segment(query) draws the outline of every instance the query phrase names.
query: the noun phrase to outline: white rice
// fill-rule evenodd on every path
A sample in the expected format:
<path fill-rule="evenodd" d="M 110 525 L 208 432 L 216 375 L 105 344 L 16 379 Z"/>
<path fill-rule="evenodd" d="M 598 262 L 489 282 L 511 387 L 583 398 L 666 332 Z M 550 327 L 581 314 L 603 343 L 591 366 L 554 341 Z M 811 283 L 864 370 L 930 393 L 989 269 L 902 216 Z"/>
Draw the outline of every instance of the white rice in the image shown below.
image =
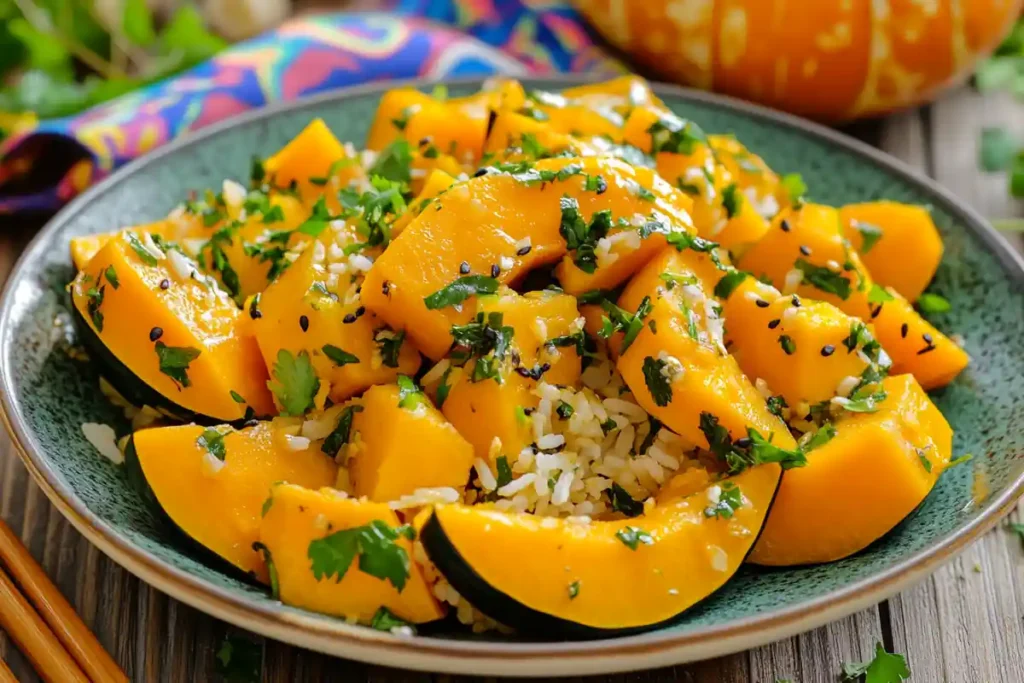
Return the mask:
<path fill-rule="evenodd" d="M 80 426 L 84 436 L 100 454 L 116 465 L 124 463 L 124 455 L 118 447 L 114 429 L 108 425 L 99 423 L 84 423 Z"/>

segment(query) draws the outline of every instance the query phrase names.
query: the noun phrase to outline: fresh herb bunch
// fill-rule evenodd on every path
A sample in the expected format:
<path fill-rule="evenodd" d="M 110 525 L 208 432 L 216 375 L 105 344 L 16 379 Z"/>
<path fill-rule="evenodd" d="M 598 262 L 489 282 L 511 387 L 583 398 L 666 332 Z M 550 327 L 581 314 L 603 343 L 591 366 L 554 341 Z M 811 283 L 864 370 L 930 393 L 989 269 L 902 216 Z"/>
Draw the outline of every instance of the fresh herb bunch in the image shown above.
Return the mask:
<path fill-rule="evenodd" d="M 152 82 L 165 78 L 206 60 L 225 47 L 227 42 L 209 31 L 200 12 L 191 4 L 182 4 L 160 26 L 145 0 L 123 0 L 119 5 L 121 14 L 114 15 L 96 0 L 0 0 L 0 85 L 0 140 L 3 136 L 3 114 L 24 114 L 44 118 L 68 116 Z"/>

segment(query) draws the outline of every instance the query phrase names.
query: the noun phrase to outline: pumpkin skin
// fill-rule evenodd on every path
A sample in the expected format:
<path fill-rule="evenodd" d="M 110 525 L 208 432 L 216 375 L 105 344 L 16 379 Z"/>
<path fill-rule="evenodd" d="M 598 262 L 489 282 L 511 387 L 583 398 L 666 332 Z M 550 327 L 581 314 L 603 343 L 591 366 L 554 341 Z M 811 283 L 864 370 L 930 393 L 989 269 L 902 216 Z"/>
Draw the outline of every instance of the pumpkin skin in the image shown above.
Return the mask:
<path fill-rule="evenodd" d="M 996 47 L 1022 9 L 1022 0 L 936 0 L 927 4 L 910 0 L 847 0 L 843 3 L 806 0 L 572 0 L 574 4 L 604 37 L 641 63 L 669 79 L 692 86 L 719 91 L 820 120 L 837 121 L 877 115 L 928 101 L 940 90 L 969 76 L 976 62 Z"/>
<path fill-rule="evenodd" d="M 429 557 L 455 589 L 480 610 L 503 623 L 526 632 L 559 637 L 604 637 L 648 630 L 669 622 L 722 586 L 744 560 L 772 503 L 782 468 L 776 464 L 765 464 L 745 471 L 730 478 L 750 504 L 739 508 L 729 521 L 706 515 L 711 487 L 707 485 L 685 497 L 662 501 L 639 517 L 579 524 L 571 520 L 502 512 L 485 505 L 438 505 L 424 524 L 419 536 Z M 627 526 L 647 531 L 655 542 L 631 549 L 615 535 Z M 569 593 L 574 581 L 579 583 L 575 598 Z"/>

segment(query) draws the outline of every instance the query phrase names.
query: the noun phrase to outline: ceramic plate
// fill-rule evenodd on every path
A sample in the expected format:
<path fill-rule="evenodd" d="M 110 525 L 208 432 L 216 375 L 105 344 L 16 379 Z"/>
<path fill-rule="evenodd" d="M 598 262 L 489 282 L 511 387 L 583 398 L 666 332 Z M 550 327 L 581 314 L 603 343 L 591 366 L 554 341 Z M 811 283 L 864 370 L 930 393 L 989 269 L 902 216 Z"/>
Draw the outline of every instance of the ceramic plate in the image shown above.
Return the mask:
<path fill-rule="evenodd" d="M 219 186 L 224 177 L 246 178 L 252 154 L 268 155 L 285 143 L 313 117 L 323 117 L 341 139 L 362 143 L 384 85 L 343 91 L 246 115 L 187 137 L 127 167 L 70 204 L 31 243 L 10 278 L 0 313 L 2 402 L 8 426 L 28 468 L 50 499 L 92 543 L 141 579 L 189 605 L 237 625 L 297 645 L 373 663 L 455 673 L 546 675 L 600 673 L 655 667 L 734 652 L 807 630 L 875 603 L 929 573 L 998 521 L 1024 489 L 1024 380 L 1024 263 L 983 220 L 944 190 L 879 152 L 822 127 L 722 97 L 662 85 L 655 90 L 671 108 L 713 132 L 733 132 L 779 172 L 802 172 L 816 201 L 833 204 L 882 198 L 930 205 L 947 247 L 933 290 L 950 299 L 953 310 L 934 320 L 943 331 L 961 334 L 973 361 L 968 371 L 933 397 L 956 430 L 955 454 L 974 453 L 974 459 L 945 473 L 921 507 L 883 539 L 852 558 L 826 565 L 776 570 L 745 567 L 724 588 L 669 627 L 641 635 L 589 642 L 536 642 L 526 633 L 515 638 L 472 636 L 452 626 L 404 639 L 279 604 L 264 592 L 203 564 L 143 503 L 118 468 L 103 459 L 81 435 L 82 422 L 104 422 L 125 427 L 119 411 L 100 399 L 94 368 L 71 359 L 65 351 L 74 338 L 63 287 L 74 276 L 67 251 L 70 237 L 151 221 L 164 215 L 193 189 Z M 474 91 L 479 83 L 454 83 L 453 93 Z M 559 88 L 568 81 L 537 81 L 531 86 Z"/>

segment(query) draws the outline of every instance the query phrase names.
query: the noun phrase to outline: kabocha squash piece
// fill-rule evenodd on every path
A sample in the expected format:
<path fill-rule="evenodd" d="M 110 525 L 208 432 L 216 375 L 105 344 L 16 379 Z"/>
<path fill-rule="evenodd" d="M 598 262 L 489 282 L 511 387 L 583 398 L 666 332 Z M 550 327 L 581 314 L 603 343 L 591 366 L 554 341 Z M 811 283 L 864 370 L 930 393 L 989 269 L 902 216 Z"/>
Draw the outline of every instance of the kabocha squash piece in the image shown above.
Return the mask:
<path fill-rule="evenodd" d="M 665 232 L 685 231 L 688 217 L 667 200 L 650 169 L 634 169 L 612 158 L 547 159 L 516 173 L 494 172 L 460 183 L 434 200 L 431 209 L 420 214 L 387 248 L 367 275 L 361 297 L 366 306 L 395 329 L 404 329 L 420 350 L 436 361 L 444 356 L 452 344 L 450 326 L 469 322 L 476 308 L 463 302 L 474 294 L 495 293 L 499 284 L 514 284 L 532 268 L 552 263 L 568 251 L 562 224 L 574 243 L 567 262 L 559 265 L 557 274 L 566 292 L 573 293 L 617 285 L 627 278 L 665 244 Z M 650 216 L 655 211 L 660 220 L 635 226 L 627 221 L 635 215 Z M 611 221 L 605 248 L 596 237 L 603 232 L 604 221 Z M 611 213 L 601 214 L 595 226 L 595 214 L 606 209 Z M 614 223 L 620 217 L 628 222 L 624 227 Z M 575 261 L 594 270 L 586 273 Z M 574 201 L 562 202 L 565 194 Z"/>
<path fill-rule="evenodd" d="M 273 403 L 266 387 L 267 375 L 255 341 L 240 328 L 241 312 L 211 277 L 199 274 L 197 264 L 175 250 L 162 251 L 148 234 L 123 231 L 104 245 L 70 286 L 83 340 L 92 355 L 99 360 L 106 376 L 119 393 L 135 405 L 151 405 L 182 420 L 231 421 L 250 415 L 268 415 L 273 411 Z"/>
<path fill-rule="evenodd" d="M 351 149 L 339 142 L 321 118 L 313 120 L 294 138 L 274 155 L 265 161 L 264 168 L 268 178 L 275 187 L 290 188 L 293 183 L 303 201 L 310 206 L 325 193 L 325 188 L 336 189 L 347 187 L 352 181 L 363 177 L 363 172 Z"/>
<path fill-rule="evenodd" d="M 578 521 L 499 512 L 488 506 L 445 505 L 436 507 L 421 531 L 421 540 L 429 557 L 457 592 L 490 617 L 526 632 L 563 637 L 599 637 L 648 630 L 672 620 L 722 586 L 739 567 L 753 544 L 773 499 L 782 469 L 777 464 L 757 466 L 679 500 L 660 502 L 640 517 L 615 521 Z"/>
<path fill-rule="evenodd" d="M 893 288 L 912 303 L 917 299 L 934 277 L 943 253 L 943 243 L 926 207 L 887 201 L 877 201 L 843 206 L 839 211 L 845 235 L 866 265 L 874 281 L 884 286 Z"/>
<path fill-rule="evenodd" d="M 618 96 L 607 97 L 599 95 L 587 98 L 585 102 L 578 102 L 565 96 L 549 92 L 534 90 L 529 93 L 525 109 L 531 116 L 543 120 L 553 131 L 581 138 L 602 137 L 614 142 L 621 140 L 623 121 L 623 115 L 616 110 L 616 106 L 625 105 L 626 97 Z"/>
<path fill-rule="evenodd" d="M 460 162 L 467 163 L 480 159 L 487 132 L 489 112 L 484 106 L 462 106 L 436 100 L 432 96 L 410 88 L 388 90 L 382 97 L 368 135 L 366 145 L 370 150 L 382 150 L 398 138 L 403 138 L 415 145 L 424 138 L 430 138 L 433 145 L 441 152 L 452 155 Z"/>
<path fill-rule="evenodd" d="M 146 224 L 129 228 L 139 234 L 146 232 L 169 241 L 177 241 L 208 236 L 211 232 L 198 217 L 181 210 L 176 210 L 166 218 Z M 118 232 L 111 232 L 73 237 L 70 241 L 70 249 L 72 260 L 76 270 L 83 270 L 92 258 Z"/>
<path fill-rule="evenodd" d="M 333 402 L 341 402 L 373 385 L 393 382 L 402 374 L 413 376 L 420 366 L 420 354 L 402 335 L 391 332 L 382 321 L 365 309 L 356 290 L 361 272 L 354 268 L 339 280 L 330 273 L 331 249 L 309 246 L 294 263 L 256 299 L 246 306 L 247 313 L 252 319 L 251 326 L 267 369 L 276 377 L 275 369 L 297 363 L 299 369 L 309 368 L 316 377 L 308 382 L 311 392 L 296 400 L 299 406 L 282 406 L 287 413 L 298 414 L 314 407 L 305 398 L 329 396 Z M 337 262 L 365 266 L 358 256 L 341 257 Z M 359 254 L 363 259 L 374 255 L 375 250 Z M 352 243 L 358 242 L 354 233 L 349 236 Z"/>
<path fill-rule="evenodd" d="M 831 304 L 791 295 L 783 296 L 774 288 L 748 277 L 734 289 L 725 301 L 726 344 L 745 374 L 754 382 L 763 381 L 772 394 L 780 396 L 801 418 L 807 414 L 809 406 L 830 400 L 835 396 L 847 396 L 855 389 L 865 372 L 870 372 L 869 379 L 884 375 L 891 362 L 870 332 L 859 319 L 851 318 Z"/>
<path fill-rule="evenodd" d="M 419 565 L 413 558 L 411 527 L 403 526 L 393 511 L 385 504 L 342 497 L 330 488 L 317 491 L 283 483 L 274 488 L 260 527 L 260 542 L 275 570 L 280 601 L 288 605 L 371 624 L 378 615 L 386 616 L 382 609 L 409 623 L 425 623 L 441 618 L 445 612 L 435 599 Z"/>
<path fill-rule="evenodd" d="M 784 293 L 827 301 L 851 316 L 860 318 L 874 327 L 876 337 L 893 361 L 892 373 L 912 372 L 927 390 L 950 382 L 968 364 L 969 358 L 957 345 L 922 318 L 899 294 L 876 285 L 856 252 L 844 238 L 838 211 L 834 208 L 804 203 L 801 208 L 780 213 L 765 237 L 742 256 L 737 266 L 757 276 L 765 276 Z"/>
<path fill-rule="evenodd" d="M 529 159 L 537 156 L 537 151 L 552 154 L 569 151 L 577 154 L 587 146 L 570 135 L 556 131 L 547 123 L 513 111 L 501 111 L 494 117 L 483 152 L 495 155 L 498 160 L 517 160 L 523 158 Z"/>
<path fill-rule="evenodd" d="M 261 510 L 273 484 L 283 482 L 314 488 L 334 485 L 337 468 L 333 460 L 316 448 L 292 449 L 276 428 L 276 423 L 264 422 L 236 431 L 225 425 L 206 428 L 194 425 L 162 427 L 138 431 L 130 437 L 126 450 L 125 465 L 131 479 L 185 535 L 234 566 L 265 583 L 271 579 L 263 558 L 253 546 L 258 540 Z"/>
<path fill-rule="evenodd" d="M 455 184 L 456 180 L 452 175 L 443 170 L 436 168 L 430 171 L 416 197 L 410 202 L 407 210 L 399 216 L 392 226 L 392 238 L 397 237 L 411 221 L 428 207 L 437 196 Z"/>
<path fill-rule="evenodd" d="M 787 471 L 763 532 L 749 559 L 756 564 L 782 566 L 834 561 L 858 552 L 888 532 L 921 503 L 951 459 L 953 434 L 945 419 L 911 374 L 889 377 L 882 384 L 888 396 L 873 413 L 849 413 L 835 425 L 833 438 L 807 453 L 807 466 Z"/>
<path fill-rule="evenodd" d="M 355 413 L 352 425 L 352 435 L 347 452 L 347 464 L 354 495 L 378 502 L 394 501 L 421 488 L 451 487 L 461 490 L 467 483 L 474 456 L 472 447 L 430 402 L 409 377 L 402 377 L 399 385 L 380 385 L 371 387 L 360 400 L 362 410 Z"/>
<path fill-rule="evenodd" d="M 703 338 L 685 316 L 664 299 L 653 303 L 636 337 L 620 354 L 616 365 L 640 406 L 690 442 L 716 450 L 713 435 L 717 424 L 733 439 L 748 438 L 748 428 L 781 449 L 792 452 L 796 445 L 784 422 L 768 410 L 765 400 L 740 369 L 735 360 L 710 340 Z"/>
<path fill-rule="evenodd" d="M 563 96 L 577 104 L 586 105 L 611 107 L 621 113 L 626 113 L 633 107 L 643 105 L 660 105 L 661 101 L 655 94 L 646 80 L 638 76 L 630 74 L 618 77 L 602 82 L 571 87 L 560 91 Z"/>
<path fill-rule="evenodd" d="M 779 176 L 765 163 L 763 159 L 746 148 L 738 139 L 731 135 L 708 135 L 709 143 L 715 154 L 716 159 L 728 172 L 758 213 L 768 220 L 774 217 L 782 205 L 789 203 L 789 196 L 780 182 Z"/>
<path fill-rule="evenodd" d="M 578 351 L 581 330 L 575 297 L 549 291 L 531 292 L 521 296 L 509 290 L 498 295 L 479 297 L 478 302 L 478 319 L 458 333 L 459 342 L 450 354 L 451 368 L 439 384 L 447 387 L 437 400 L 445 416 L 473 446 L 477 457 L 492 463 L 499 457 L 516 455 L 533 440 L 532 424 L 525 411 L 536 406 L 539 400 L 532 392 L 540 379 L 555 385 L 574 386 L 580 378 L 581 360 Z M 504 350 L 496 347 L 499 336 L 508 348 Z"/>

